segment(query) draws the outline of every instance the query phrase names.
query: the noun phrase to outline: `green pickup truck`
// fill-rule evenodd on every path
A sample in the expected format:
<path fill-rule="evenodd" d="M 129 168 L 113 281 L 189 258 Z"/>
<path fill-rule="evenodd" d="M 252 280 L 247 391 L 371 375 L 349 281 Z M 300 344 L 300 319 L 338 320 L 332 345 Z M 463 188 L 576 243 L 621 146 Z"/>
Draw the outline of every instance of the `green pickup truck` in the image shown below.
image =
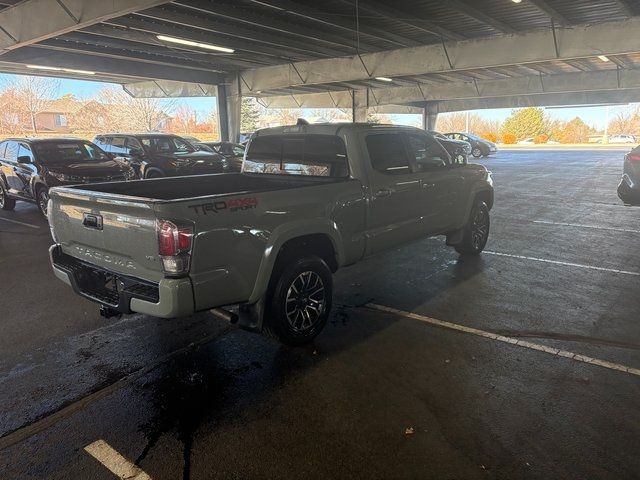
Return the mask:
<path fill-rule="evenodd" d="M 489 214 L 494 198 L 492 177 L 483 165 L 467 164 L 462 156 L 455 161 L 432 135 L 411 127 L 363 124 L 318 124 L 270 128 L 256 132 L 248 145 L 241 173 L 168 178 L 54 188 L 50 191 L 49 222 L 55 244 L 49 250 L 55 275 L 82 296 L 100 304 L 103 316 L 136 312 L 169 319 L 211 309 L 245 328 L 267 333 L 293 346 L 310 341 L 323 329 L 332 305 L 332 272 L 378 252 L 427 236 L 446 235 L 447 243 L 463 255 L 477 255 L 484 249 L 489 233 Z"/>

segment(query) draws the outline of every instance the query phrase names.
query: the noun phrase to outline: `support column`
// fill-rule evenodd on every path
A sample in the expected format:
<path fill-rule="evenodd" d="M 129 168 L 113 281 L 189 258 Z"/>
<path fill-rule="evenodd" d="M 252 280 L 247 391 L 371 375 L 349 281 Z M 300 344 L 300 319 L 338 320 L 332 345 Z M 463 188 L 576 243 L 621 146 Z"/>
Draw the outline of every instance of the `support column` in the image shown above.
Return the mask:
<path fill-rule="evenodd" d="M 432 131 L 436 129 L 436 125 L 438 116 L 437 110 L 434 107 L 427 104 L 423 109 L 422 118 L 422 129 Z"/>
<path fill-rule="evenodd" d="M 368 111 L 368 91 L 364 90 L 351 90 L 352 102 L 352 122 L 357 123 L 363 123 L 367 121 Z"/>
<path fill-rule="evenodd" d="M 221 140 L 226 141 L 239 142 L 240 136 L 241 114 L 241 105 L 240 80 L 238 76 L 231 76 L 221 85 L 217 86 L 218 95 L 217 100 Z"/>

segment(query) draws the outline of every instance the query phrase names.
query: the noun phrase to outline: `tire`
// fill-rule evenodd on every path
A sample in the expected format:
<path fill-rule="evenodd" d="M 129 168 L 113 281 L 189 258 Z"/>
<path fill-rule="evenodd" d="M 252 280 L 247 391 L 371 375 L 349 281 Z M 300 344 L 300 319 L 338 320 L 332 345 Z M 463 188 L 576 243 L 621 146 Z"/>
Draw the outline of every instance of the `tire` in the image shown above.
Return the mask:
<path fill-rule="evenodd" d="M 0 209 L 6 211 L 10 211 L 15 208 L 16 200 L 8 197 L 5 188 L 0 181 Z"/>
<path fill-rule="evenodd" d="M 160 171 L 154 170 L 150 170 L 152 171 L 147 172 L 145 176 L 146 179 L 161 178 L 165 177 L 164 176 Z"/>
<path fill-rule="evenodd" d="M 490 222 L 489 209 L 485 202 L 477 200 L 474 204 L 468 221 L 464 228 L 464 230 L 462 242 L 454 246 L 455 250 L 461 255 L 469 255 L 473 256 L 478 255 L 484 250 L 488 239 L 490 228 Z"/>
<path fill-rule="evenodd" d="M 483 154 L 482 155 L 482 150 L 478 147 L 474 147 L 472 150 L 472 154 L 474 158 L 480 158 Z"/>
<path fill-rule="evenodd" d="M 36 203 L 41 214 L 47 219 L 47 208 L 49 197 L 48 188 L 43 186 L 39 186 L 36 191 Z"/>
<path fill-rule="evenodd" d="M 292 260 L 281 269 L 276 269 L 276 276 L 272 281 L 272 287 L 267 295 L 267 316 L 263 329 L 263 333 L 274 338 L 287 345 L 296 346 L 311 342 L 324 328 L 332 306 L 332 273 L 328 266 L 321 258 L 312 255 Z"/>

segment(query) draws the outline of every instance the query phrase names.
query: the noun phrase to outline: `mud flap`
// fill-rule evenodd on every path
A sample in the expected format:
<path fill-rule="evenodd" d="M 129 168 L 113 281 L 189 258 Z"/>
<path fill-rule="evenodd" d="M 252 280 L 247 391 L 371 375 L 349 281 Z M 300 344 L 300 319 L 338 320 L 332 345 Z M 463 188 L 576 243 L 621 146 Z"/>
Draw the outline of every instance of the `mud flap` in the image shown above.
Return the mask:
<path fill-rule="evenodd" d="M 463 241 L 464 233 L 464 229 L 461 229 L 451 232 L 446 235 L 446 245 L 450 246 L 454 246 L 459 244 Z"/>
<path fill-rule="evenodd" d="M 263 327 L 265 308 L 265 297 L 263 296 L 258 302 L 251 304 L 243 304 L 239 306 L 239 318 L 238 325 L 243 329 L 255 332 L 261 332 Z"/>

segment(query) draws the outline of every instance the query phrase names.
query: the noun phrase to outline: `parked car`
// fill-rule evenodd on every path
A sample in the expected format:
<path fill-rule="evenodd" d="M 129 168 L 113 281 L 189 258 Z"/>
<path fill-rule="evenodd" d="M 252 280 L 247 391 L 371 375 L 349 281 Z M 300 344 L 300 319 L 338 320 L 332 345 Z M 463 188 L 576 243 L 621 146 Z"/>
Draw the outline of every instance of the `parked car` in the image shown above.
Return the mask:
<path fill-rule="evenodd" d="M 610 143 L 636 144 L 636 138 L 632 135 L 624 134 L 621 134 L 617 135 L 609 136 L 608 141 Z"/>
<path fill-rule="evenodd" d="M 447 138 L 464 141 L 468 142 L 471 146 L 472 150 L 471 153 L 475 158 L 484 157 L 488 157 L 489 155 L 497 153 L 497 148 L 495 144 L 470 133 L 449 132 L 444 134 Z"/>
<path fill-rule="evenodd" d="M 191 136 L 181 136 L 181 137 L 189 142 L 193 145 L 195 146 L 196 144 L 200 143 L 200 140 L 198 138 Z"/>
<path fill-rule="evenodd" d="M 631 204 L 640 205 L 640 145 L 630 152 L 626 154 L 624 158 L 623 175 L 617 190 L 618 196 L 624 203 Z"/>
<path fill-rule="evenodd" d="M 17 200 L 36 203 L 42 214 L 46 216 L 49 197 L 49 188 L 57 186 L 114 181 L 125 181 L 135 178 L 135 171 L 124 162 L 114 159 L 94 144 L 90 142 L 74 138 L 41 139 L 29 138 L 14 138 L 0 142 L 0 208 L 4 210 L 12 210 Z"/>
<path fill-rule="evenodd" d="M 452 158 L 457 160 L 460 164 L 466 162 L 468 155 L 471 154 L 471 146 L 468 142 L 460 140 L 451 139 L 436 131 L 427 131 L 432 135 L 442 144 Z"/>
<path fill-rule="evenodd" d="M 517 144 L 524 145 L 534 145 L 535 143 L 533 136 L 528 138 L 524 139 L 517 142 Z"/>
<path fill-rule="evenodd" d="M 152 133 L 154 134 L 107 134 L 95 136 L 94 142 L 103 149 L 120 159 L 127 161 L 143 179 L 164 177 L 219 173 L 226 172 L 228 168 L 228 163 L 221 155 L 209 152 L 198 151 L 191 143 L 176 135 Z"/>
<path fill-rule="evenodd" d="M 222 155 L 228 162 L 230 171 L 241 171 L 245 150 L 245 146 L 231 142 L 224 141 L 222 142 L 200 142 L 195 145 L 206 151 L 211 151 Z"/>
<path fill-rule="evenodd" d="M 423 237 L 441 235 L 462 255 L 479 255 L 489 236 L 489 214 L 494 199 L 492 176 L 483 165 L 453 163 L 445 149 L 428 133 L 412 127 L 347 123 L 268 128 L 255 133 L 249 144 L 242 173 L 60 188 L 52 189 L 50 223 L 55 243 L 50 250 L 54 274 L 81 295 L 101 305 L 103 315 L 137 312 L 168 318 L 239 303 L 238 315 L 222 309 L 216 312 L 245 328 L 265 332 L 291 345 L 311 341 L 326 323 L 332 303 L 332 272 L 377 253 Z"/>

